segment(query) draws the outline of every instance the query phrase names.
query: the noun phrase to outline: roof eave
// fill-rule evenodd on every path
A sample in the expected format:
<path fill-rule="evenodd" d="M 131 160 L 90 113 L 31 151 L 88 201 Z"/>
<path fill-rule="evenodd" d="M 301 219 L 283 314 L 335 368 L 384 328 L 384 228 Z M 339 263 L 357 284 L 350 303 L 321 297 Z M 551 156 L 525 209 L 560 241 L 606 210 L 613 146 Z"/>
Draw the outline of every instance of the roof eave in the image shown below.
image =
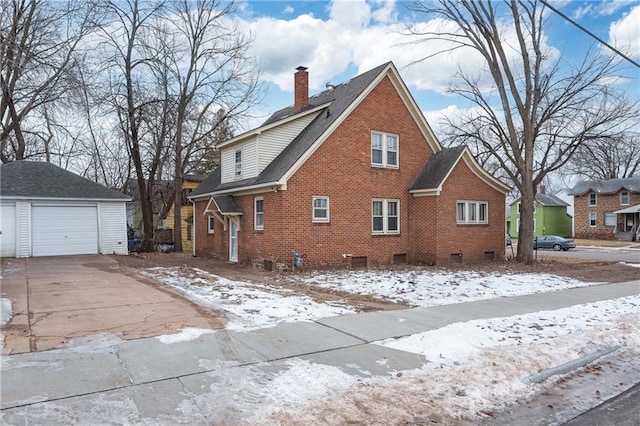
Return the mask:
<path fill-rule="evenodd" d="M 86 198 L 64 197 L 45 197 L 23 196 L 19 196 L 0 194 L 3 200 L 23 200 L 46 201 L 71 201 L 88 202 L 86 201 L 95 202 L 129 202 L 134 199 L 130 197 L 116 198 Z"/>

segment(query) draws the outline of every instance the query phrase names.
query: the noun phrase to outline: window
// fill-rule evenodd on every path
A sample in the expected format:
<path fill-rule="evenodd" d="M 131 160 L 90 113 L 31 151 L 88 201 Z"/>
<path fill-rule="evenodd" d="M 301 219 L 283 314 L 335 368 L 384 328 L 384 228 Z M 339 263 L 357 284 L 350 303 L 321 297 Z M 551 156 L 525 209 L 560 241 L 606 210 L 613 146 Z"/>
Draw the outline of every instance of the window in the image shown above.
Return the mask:
<path fill-rule="evenodd" d="M 208 234 L 214 234 L 215 226 L 215 217 L 211 215 L 210 214 L 207 218 L 207 224 L 208 224 L 207 228 Z"/>
<path fill-rule="evenodd" d="M 239 149 L 235 151 L 235 176 L 237 177 L 241 177 L 242 175 L 242 151 L 243 150 Z"/>
<path fill-rule="evenodd" d="M 187 224 L 186 231 L 186 237 L 187 241 L 191 241 L 192 239 L 192 226 L 191 224 Z"/>
<path fill-rule="evenodd" d="M 264 229 L 264 202 L 263 197 L 255 197 L 254 202 L 254 229 L 259 230 Z"/>
<path fill-rule="evenodd" d="M 520 214 L 521 204 L 522 203 L 518 202 L 517 207 L 517 213 Z M 533 212 L 535 215 L 536 211 L 536 204 L 538 203 L 534 202 L 533 208 Z"/>
<path fill-rule="evenodd" d="M 611 227 L 615 227 L 617 224 L 617 218 L 615 213 L 611 212 L 605 212 L 603 218 L 604 222 L 604 226 Z"/>
<path fill-rule="evenodd" d="M 320 223 L 327 223 L 330 221 L 329 210 L 329 197 L 321 196 L 313 196 L 312 199 L 312 221 Z"/>
<path fill-rule="evenodd" d="M 629 203 L 629 192 L 623 191 L 620 196 L 620 204 L 623 205 L 628 205 Z"/>
<path fill-rule="evenodd" d="M 536 220 L 534 217 L 533 222 L 533 231 L 535 234 L 536 230 Z M 517 223 L 516 228 L 519 233 L 520 230 L 520 219 L 517 219 Z"/>
<path fill-rule="evenodd" d="M 589 196 L 589 206 L 596 206 L 597 204 L 597 194 L 593 193 L 590 193 Z"/>
<path fill-rule="evenodd" d="M 488 224 L 488 202 L 480 201 L 458 201 L 456 209 L 456 222 L 459 224 Z"/>
<path fill-rule="evenodd" d="M 590 227 L 596 227 L 597 225 L 597 213 L 593 212 L 589 213 L 589 223 Z"/>
<path fill-rule="evenodd" d="M 372 202 L 372 234 L 399 234 L 399 201 L 397 200 L 374 199 Z"/>
<path fill-rule="evenodd" d="M 398 141 L 398 136 L 379 132 L 372 132 L 371 137 L 371 161 L 372 165 L 377 166 L 393 168 L 398 168 L 398 150 L 399 146 Z"/>

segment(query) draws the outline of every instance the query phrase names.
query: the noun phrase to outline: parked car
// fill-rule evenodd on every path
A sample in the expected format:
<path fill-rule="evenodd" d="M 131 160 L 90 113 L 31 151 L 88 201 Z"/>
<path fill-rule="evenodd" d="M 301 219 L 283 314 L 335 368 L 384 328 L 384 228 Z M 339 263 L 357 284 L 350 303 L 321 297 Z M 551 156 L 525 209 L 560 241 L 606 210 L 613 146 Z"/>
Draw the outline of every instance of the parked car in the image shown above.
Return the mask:
<path fill-rule="evenodd" d="M 561 250 L 566 251 L 571 248 L 575 248 L 577 246 L 573 240 L 567 239 L 557 236 L 542 236 L 540 237 L 534 238 L 533 245 L 534 250 L 539 249 L 552 249 L 556 251 L 560 251 Z"/>

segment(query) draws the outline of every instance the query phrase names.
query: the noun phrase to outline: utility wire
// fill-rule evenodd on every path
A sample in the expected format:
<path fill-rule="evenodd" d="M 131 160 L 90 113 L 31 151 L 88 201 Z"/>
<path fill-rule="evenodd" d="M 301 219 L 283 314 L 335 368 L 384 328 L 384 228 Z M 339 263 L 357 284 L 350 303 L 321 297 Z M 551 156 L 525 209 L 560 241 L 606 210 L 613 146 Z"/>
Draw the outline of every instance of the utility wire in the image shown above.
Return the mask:
<path fill-rule="evenodd" d="M 601 43 L 626 60 L 636 66 L 640 68 L 640 64 L 627 56 L 619 50 L 606 42 L 590 31 L 576 22 L 560 11 L 552 6 L 545 0 L 540 0 L 540 2 L 553 11 L 569 22 Z"/>

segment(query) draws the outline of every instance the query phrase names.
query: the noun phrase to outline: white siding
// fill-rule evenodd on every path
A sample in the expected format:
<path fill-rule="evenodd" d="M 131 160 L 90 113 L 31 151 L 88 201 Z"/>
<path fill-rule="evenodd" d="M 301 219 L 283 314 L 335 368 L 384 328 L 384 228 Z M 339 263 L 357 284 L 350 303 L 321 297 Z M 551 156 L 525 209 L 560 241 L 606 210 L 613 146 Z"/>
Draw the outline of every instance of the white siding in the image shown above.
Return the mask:
<path fill-rule="evenodd" d="M 258 175 L 257 166 L 257 159 L 256 138 L 241 144 L 236 144 L 230 147 L 221 149 L 221 182 L 223 183 L 234 182 L 232 181 L 255 177 Z M 242 149 L 242 174 L 239 178 L 235 176 L 235 153 L 238 149 Z"/>
<path fill-rule="evenodd" d="M 233 182 L 234 180 L 252 178 L 258 176 L 319 114 L 320 113 L 313 113 L 263 132 L 247 142 L 240 144 L 235 144 L 229 147 L 221 149 L 221 183 Z M 235 174 L 235 151 L 242 148 L 242 176 L 236 179 Z"/>
<path fill-rule="evenodd" d="M 16 258 L 25 257 L 31 257 L 31 206 L 30 202 L 22 201 L 16 201 L 16 231 L 17 235 L 16 244 Z"/>
<path fill-rule="evenodd" d="M 105 254 L 128 254 L 127 241 L 126 212 L 125 202 L 101 202 L 98 207 L 99 221 L 99 237 L 100 253 Z"/>
<path fill-rule="evenodd" d="M 260 134 L 258 141 L 259 150 L 258 161 L 258 174 L 268 166 L 284 149 L 288 145 L 308 126 L 310 122 L 318 116 L 318 113 L 315 113 L 266 131 Z"/>

